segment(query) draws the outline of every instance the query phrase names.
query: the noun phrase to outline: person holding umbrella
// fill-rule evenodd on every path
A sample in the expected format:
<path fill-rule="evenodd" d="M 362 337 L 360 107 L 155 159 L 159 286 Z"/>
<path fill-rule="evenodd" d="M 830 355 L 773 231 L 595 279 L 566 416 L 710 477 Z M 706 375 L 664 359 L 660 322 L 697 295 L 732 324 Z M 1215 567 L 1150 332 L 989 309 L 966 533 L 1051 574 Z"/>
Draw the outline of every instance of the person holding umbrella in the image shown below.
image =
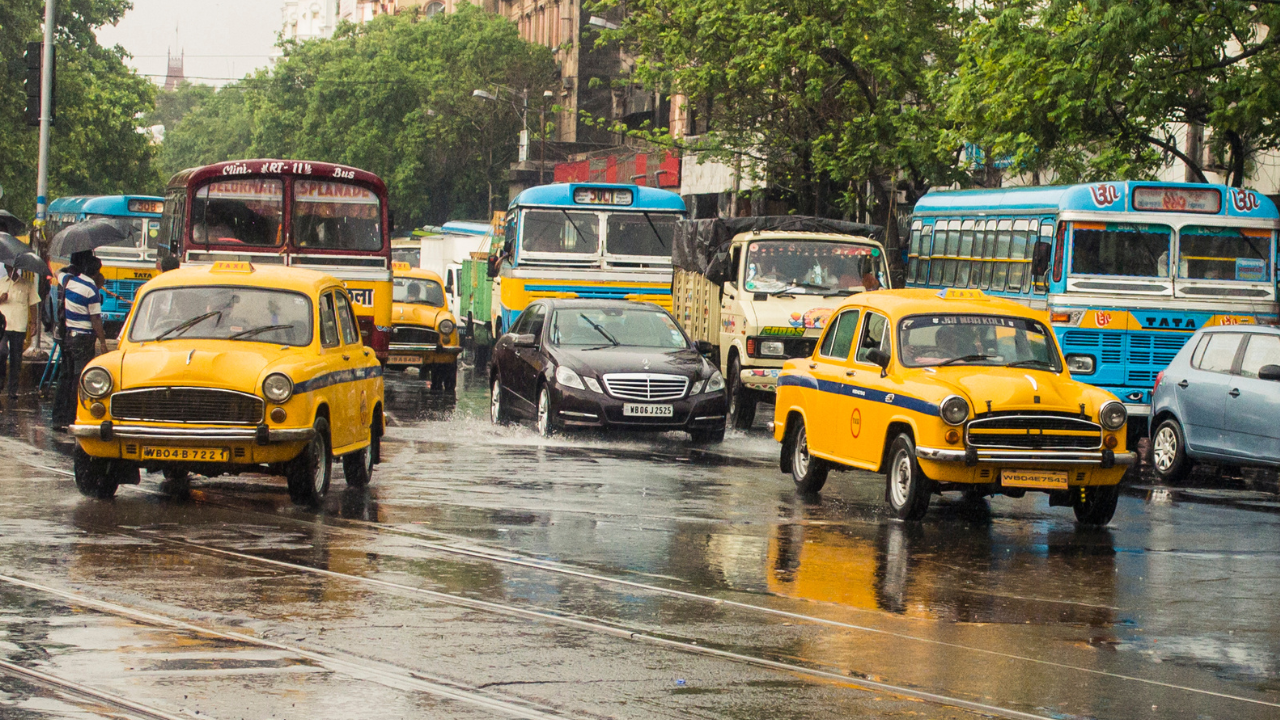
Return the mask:
<path fill-rule="evenodd" d="M 11 400 L 16 398 L 21 374 L 22 360 L 32 307 L 41 302 L 38 291 L 32 276 L 24 275 L 24 271 L 41 276 L 48 275 L 48 267 L 29 247 L 6 232 L 0 232 L 0 318 L 5 329 L 0 339 L 0 386 L 7 385 L 8 396 Z"/>
<path fill-rule="evenodd" d="M 106 337 L 101 318 L 101 293 L 93 278 L 101 269 L 101 262 L 89 249 L 73 253 L 70 258 L 71 262 L 58 277 L 62 293 L 63 316 L 65 327 L 61 341 L 63 353 L 52 418 L 55 429 L 63 430 L 74 420 L 78 380 L 86 364 L 96 356 L 95 350 L 107 352 Z"/>

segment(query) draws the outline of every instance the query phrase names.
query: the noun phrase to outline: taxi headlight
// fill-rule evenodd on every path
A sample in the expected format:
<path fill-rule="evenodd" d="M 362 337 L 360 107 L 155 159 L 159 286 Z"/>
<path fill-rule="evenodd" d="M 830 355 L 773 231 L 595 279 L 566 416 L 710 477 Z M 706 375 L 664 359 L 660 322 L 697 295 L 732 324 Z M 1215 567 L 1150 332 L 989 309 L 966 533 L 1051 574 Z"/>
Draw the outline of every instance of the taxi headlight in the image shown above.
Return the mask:
<path fill-rule="evenodd" d="M 113 390 L 113 381 L 109 372 L 101 367 L 91 367 L 84 372 L 81 378 L 81 387 L 87 396 L 94 399 L 103 398 Z"/>
<path fill-rule="evenodd" d="M 555 375 L 555 379 L 560 385 L 577 389 L 584 390 L 585 386 L 580 376 L 571 369 L 562 365 L 556 368 Z"/>
<path fill-rule="evenodd" d="M 725 387 L 725 379 L 719 371 L 714 371 L 710 378 L 707 381 L 705 392 L 708 393 L 723 391 Z"/>
<path fill-rule="evenodd" d="M 263 393 L 266 398 L 274 403 L 281 404 L 289 400 L 293 393 L 294 387 L 293 383 L 286 375 L 279 373 L 273 373 L 265 378 L 263 385 Z"/>
<path fill-rule="evenodd" d="M 956 426 L 962 425 L 969 415 L 969 405 L 966 400 L 958 396 L 952 395 L 943 400 L 940 406 L 940 414 L 945 423 Z"/>
<path fill-rule="evenodd" d="M 452 335 L 456 327 L 453 321 L 446 319 L 439 322 L 437 329 L 442 339 Z"/>
<path fill-rule="evenodd" d="M 1112 430 L 1117 430 L 1124 426 L 1127 420 L 1127 410 L 1122 402 L 1114 401 L 1110 401 L 1103 406 L 1099 413 L 1099 422 L 1105 429 Z"/>

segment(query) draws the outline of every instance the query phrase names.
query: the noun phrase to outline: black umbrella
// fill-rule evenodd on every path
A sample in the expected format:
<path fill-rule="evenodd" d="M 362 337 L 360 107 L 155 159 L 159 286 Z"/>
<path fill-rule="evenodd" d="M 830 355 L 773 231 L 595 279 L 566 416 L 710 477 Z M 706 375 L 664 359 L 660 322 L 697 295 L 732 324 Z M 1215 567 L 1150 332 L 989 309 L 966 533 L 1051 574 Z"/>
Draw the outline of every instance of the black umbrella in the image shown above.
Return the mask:
<path fill-rule="evenodd" d="M 77 252 L 93 250 L 100 247 L 116 244 L 130 237 L 134 231 L 131 227 L 122 224 L 118 221 L 100 218 L 95 218 L 72 225 L 61 231 L 51 241 L 49 253 L 51 257 L 68 257 Z"/>
<path fill-rule="evenodd" d="M 7 211 L 0 210 L 0 232 L 16 235 L 23 234 L 26 228 L 26 223 L 21 220 Z"/>
<path fill-rule="evenodd" d="M 0 262 L 8 267 L 16 267 L 21 270 L 47 276 L 51 274 L 47 265 L 26 245 L 8 233 L 0 232 Z"/>

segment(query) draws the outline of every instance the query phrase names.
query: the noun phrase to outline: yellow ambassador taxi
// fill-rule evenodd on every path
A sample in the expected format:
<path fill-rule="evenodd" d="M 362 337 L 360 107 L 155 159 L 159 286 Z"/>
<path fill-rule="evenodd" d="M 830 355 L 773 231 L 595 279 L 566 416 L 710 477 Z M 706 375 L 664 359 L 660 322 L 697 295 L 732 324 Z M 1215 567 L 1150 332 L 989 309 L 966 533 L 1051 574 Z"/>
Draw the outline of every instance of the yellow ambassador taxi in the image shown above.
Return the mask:
<path fill-rule="evenodd" d="M 341 458 L 348 486 L 366 486 L 379 457 L 384 392 L 381 366 L 372 349 L 363 346 L 350 299 L 340 280 L 316 271 L 230 262 L 166 272 L 144 285 L 121 333 L 119 349 L 93 359 L 80 376 L 77 421 L 70 429 L 77 441 L 74 462 L 75 480 L 82 494 L 105 499 L 114 495 L 119 484 L 137 484 L 140 468 L 163 471 L 168 481 L 183 482 L 190 472 L 210 476 L 261 469 L 286 476 L 293 501 L 314 504 L 329 490 L 334 458 Z"/>
<path fill-rule="evenodd" d="M 393 267 L 394 278 L 392 321 L 392 331 L 389 350 L 388 367 L 394 369 L 420 367 L 420 377 L 430 380 L 433 392 L 452 392 L 456 389 L 457 360 L 461 350 L 455 317 L 448 309 L 442 282 L 439 275 L 429 270 L 413 268 L 406 262 L 394 262 Z"/>
<path fill-rule="evenodd" d="M 856 468 L 886 474 L 886 499 L 895 516 L 912 521 L 925 515 L 932 493 L 960 490 L 973 499 L 998 494 L 1021 497 L 1029 490 L 1049 492 L 1051 505 L 1071 505 L 1080 524 L 1105 525 L 1115 512 L 1119 481 L 1137 456 L 1125 448 L 1127 413 L 1123 404 L 1108 392 L 1071 379 L 1045 313 L 974 290 L 909 290 L 872 291 L 851 297 L 833 314 L 812 357 L 789 360 L 780 374 L 773 432 L 782 445 L 781 470 L 791 474 L 802 494 L 820 491 L 832 467 Z"/>

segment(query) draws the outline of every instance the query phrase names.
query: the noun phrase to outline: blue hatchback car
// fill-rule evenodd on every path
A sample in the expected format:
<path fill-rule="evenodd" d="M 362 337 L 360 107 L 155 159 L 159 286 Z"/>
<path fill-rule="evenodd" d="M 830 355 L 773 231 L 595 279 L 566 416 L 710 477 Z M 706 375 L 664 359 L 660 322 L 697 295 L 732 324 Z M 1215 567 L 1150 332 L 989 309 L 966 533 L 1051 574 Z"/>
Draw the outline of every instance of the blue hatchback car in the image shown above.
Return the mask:
<path fill-rule="evenodd" d="M 1152 407 L 1151 461 L 1161 479 L 1171 483 L 1185 478 L 1196 463 L 1280 467 L 1280 328 L 1261 326 L 1223 326 L 1201 329 L 1186 344 L 1169 366 L 1157 378 Z"/>

